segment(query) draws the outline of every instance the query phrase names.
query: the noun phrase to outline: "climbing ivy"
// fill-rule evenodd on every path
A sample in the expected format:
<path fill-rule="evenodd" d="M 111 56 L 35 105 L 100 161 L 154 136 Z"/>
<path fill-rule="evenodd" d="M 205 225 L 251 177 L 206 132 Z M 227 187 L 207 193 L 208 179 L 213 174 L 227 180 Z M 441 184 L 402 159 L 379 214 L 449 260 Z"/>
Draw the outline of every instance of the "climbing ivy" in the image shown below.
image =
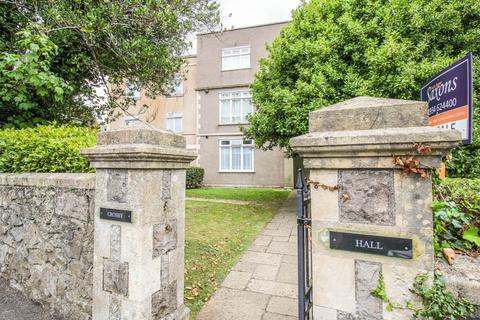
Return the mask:
<path fill-rule="evenodd" d="M 386 310 L 391 312 L 395 308 L 406 308 L 412 310 L 414 319 L 454 320 L 465 319 L 474 312 L 474 306 L 463 299 L 457 298 L 446 287 L 442 273 L 439 271 L 435 271 L 432 284 L 428 274 L 420 274 L 416 276 L 413 287 L 410 291 L 419 296 L 424 308 L 416 309 L 411 301 L 406 302 L 406 306 L 402 306 L 398 303 L 391 301 L 386 292 L 386 288 L 383 274 L 380 273 L 378 284 L 375 290 L 371 292 L 371 295 L 380 299 L 387 304 Z"/>

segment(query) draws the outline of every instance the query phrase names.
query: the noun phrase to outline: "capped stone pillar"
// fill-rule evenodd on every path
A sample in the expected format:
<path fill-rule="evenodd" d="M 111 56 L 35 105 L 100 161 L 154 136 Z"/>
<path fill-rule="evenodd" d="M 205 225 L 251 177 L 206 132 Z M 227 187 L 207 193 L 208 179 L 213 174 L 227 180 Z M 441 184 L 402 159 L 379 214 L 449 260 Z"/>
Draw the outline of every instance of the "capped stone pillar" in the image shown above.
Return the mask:
<path fill-rule="evenodd" d="M 184 283 L 185 193 L 185 170 L 191 161 L 195 159 L 195 154 L 185 149 L 186 143 L 184 137 L 169 132 L 144 128 L 134 128 L 102 132 L 97 135 L 97 146 L 82 150 L 81 154 L 89 159 L 92 167 L 96 168 L 96 182 L 94 236 L 93 299 L 93 320 L 141 320 L 158 319 L 181 320 L 188 319 L 189 311 L 183 302 Z"/>
<path fill-rule="evenodd" d="M 361 319 L 377 320 L 389 319 L 394 320 L 411 318 L 412 311 L 406 308 L 407 302 L 420 307 L 420 300 L 409 291 L 417 274 L 422 273 L 432 274 L 434 269 L 432 195 L 432 177 L 424 174 L 432 169 L 440 167 L 442 155 L 461 141 L 461 134 L 456 131 L 428 127 L 426 102 L 360 97 L 309 113 L 309 123 L 310 133 L 290 140 L 293 150 L 304 158 L 304 167 L 309 168 L 312 188 L 311 212 L 312 216 L 314 320 Z M 371 294 L 381 282 L 383 276 L 388 303 Z"/>

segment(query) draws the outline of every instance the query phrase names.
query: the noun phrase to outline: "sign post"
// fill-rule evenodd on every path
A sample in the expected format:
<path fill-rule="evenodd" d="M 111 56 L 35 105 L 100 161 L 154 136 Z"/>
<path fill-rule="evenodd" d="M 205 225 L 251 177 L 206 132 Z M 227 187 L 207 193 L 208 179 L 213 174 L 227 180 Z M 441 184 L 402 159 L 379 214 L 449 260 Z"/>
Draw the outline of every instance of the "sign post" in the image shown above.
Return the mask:
<path fill-rule="evenodd" d="M 429 125 L 440 128 L 447 128 L 460 131 L 462 135 L 462 140 L 464 144 L 472 144 L 472 126 L 473 110 L 472 93 L 473 89 L 472 84 L 472 62 L 473 58 L 471 52 L 466 56 L 444 69 L 422 86 L 420 95 L 422 101 L 428 101 L 428 107 Z"/>

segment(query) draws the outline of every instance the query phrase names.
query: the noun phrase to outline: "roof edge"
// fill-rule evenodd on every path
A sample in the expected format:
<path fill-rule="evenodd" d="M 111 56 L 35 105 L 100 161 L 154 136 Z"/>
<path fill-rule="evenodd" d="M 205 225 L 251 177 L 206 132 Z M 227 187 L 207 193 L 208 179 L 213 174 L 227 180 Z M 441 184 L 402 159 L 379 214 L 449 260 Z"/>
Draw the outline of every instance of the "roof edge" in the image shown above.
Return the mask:
<path fill-rule="evenodd" d="M 264 27 L 274 25 L 282 24 L 286 24 L 292 21 L 291 19 L 289 20 L 288 20 L 277 22 L 268 23 L 256 25 L 242 27 L 230 29 L 219 31 L 215 31 L 199 33 L 196 34 L 197 37 L 200 36 L 212 34 L 215 34 L 227 32 L 240 30 L 247 29 Z"/>

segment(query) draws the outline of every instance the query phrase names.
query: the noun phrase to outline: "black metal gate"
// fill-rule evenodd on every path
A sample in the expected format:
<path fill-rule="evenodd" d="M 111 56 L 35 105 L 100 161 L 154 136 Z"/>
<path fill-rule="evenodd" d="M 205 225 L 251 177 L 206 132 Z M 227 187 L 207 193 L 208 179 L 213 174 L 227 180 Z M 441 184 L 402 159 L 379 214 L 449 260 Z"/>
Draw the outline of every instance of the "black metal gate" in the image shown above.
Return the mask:
<path fill-rule="evenodd" d="M 313 319 L 313 313 L 312 270 L 312 246 L 311 241 L 312 237 L 311 222 L 311 193 L 309 184 L 306 177 L 303 176 L 302 169 L 299 169 L 295 188 L 297 191 L 297 221 L 298 279 L 298 308 L 299 320 L 308 320 Z"/>

